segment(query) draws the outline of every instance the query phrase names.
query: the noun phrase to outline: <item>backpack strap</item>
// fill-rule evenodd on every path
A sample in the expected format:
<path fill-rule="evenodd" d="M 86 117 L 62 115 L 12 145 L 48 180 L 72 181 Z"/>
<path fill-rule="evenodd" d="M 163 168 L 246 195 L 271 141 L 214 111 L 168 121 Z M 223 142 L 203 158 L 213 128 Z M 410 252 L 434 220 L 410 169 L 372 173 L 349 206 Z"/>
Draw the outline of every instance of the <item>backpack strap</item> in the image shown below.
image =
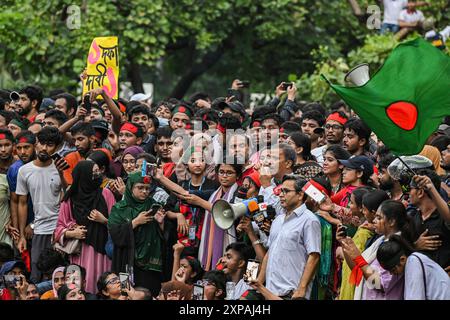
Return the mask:
<path fill-rule="evenodd" d="M 427 288 L 426 283 L 427 285 L 426 277 L 425 268 L 423 263 L 419 256 L 412 254 L 414 256 L 419 260 L 421 266 L 423 278 L 423 282 L 425 294 L 425 300 L 428 300 L 427 293 Z"/>

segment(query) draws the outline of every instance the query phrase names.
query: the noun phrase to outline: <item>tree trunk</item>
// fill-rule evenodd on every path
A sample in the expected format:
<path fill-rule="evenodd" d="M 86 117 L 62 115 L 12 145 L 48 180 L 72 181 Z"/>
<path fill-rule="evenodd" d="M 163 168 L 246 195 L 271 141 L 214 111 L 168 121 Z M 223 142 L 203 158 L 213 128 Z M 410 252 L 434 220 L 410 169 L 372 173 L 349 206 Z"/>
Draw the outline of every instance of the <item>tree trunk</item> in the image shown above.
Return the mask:
<path fill-rule="evenodd" d="M 140 71 L 140 65 L 138 65 L 135 61 L 131 61 L 131 63 L 128 69 L 128 78 L 131 83 L 134 93 L 142 93 L 144 92 L 143 83 Z"/>
<path fill-rule="evenodd" d="M 352 8 L 353 14 L 358 17 L 363 15 L 363 14 L 360 7 L 358 2 L 356 1 L 358 0 L 348 0 L 349 3 Z"/>
<path fill-rule="evenodd" d="M 215 51 L 209 52 L 204 55 L 200 63 L 194 63 L 184 75 L 180 79 L 170 95 L 170 96 L 178 99 L 182 99 L 194 81 L 200 76 L 216 64 L 220 59 L 223 55 L 226 46 L 223 42 Z"/>

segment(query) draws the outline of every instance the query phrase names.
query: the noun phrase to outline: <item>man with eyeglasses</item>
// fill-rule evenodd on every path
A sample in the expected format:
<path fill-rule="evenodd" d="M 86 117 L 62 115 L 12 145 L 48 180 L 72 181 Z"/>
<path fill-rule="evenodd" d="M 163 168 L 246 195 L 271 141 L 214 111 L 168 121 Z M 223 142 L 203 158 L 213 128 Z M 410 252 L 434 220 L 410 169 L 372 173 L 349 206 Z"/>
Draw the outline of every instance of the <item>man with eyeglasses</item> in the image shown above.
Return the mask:
<path fill-rule="evenodd" d="M 309 299 L 311 293 L 314 276 L 320 260 L 321 244 L 321 228 L 319 219 L 307 208 L 304 202 L 307 196 L 302 190 L 308 181 L 295 176 L 285 176 L 280 191 L 280 200 L 282 211 L 273 221 L 268 242 L 268 250 L 262 263 L 260 274 L 258 278 L 258 283 L 266 283 L 266 288 L 276 295 L 285 299 Z"/>
<path fill-rule="evenodd" d="M 348 119 L 347 115 L 341 111 L 337 111 L 332 113 L 327 117 L 324 129 L 325 129 L 325 133 L 326 145 L 311 150 L 311 153 L 316 156 L 317 161 L 321 165 L 323 165 L 323 155 L 328 147 L 332 145 L 342 145 L 343 140 L 344 136 L 344 127 Z M 318 128 L 314 129 L 317 130 Z"/>

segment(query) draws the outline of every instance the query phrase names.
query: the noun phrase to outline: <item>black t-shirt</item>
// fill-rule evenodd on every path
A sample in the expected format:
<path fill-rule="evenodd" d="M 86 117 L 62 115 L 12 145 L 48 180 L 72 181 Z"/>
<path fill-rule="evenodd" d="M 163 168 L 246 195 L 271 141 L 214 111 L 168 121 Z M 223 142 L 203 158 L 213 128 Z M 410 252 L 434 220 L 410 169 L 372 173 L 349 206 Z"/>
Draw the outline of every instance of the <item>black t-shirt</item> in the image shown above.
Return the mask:
<path fill-rule="evenodd" d="M 219 188 L 220 184 L 216 181 L 211 180 L 206 178 L 201 187 L 201 191 L 199 186 L 193 186 L 190 184 L 190 180 L 180 182 L 179 185 L 183 187 L 187 191 L 198 196 L 207 201 L 214 192 Z M 177 210 L 178 199 L 174 193 L 170 193 L 170 195 L 166 207 L 167 210 Z"/>
<path fill-rule="evenodd" d="M 442 241 L 442 245 L 436 250 L 430 251 L 419 251 L 423 254 L 427 256 L 434 261 L 444 268 L 450 266 L 450 224 L 445 222 L 445 221 L 437 210 L 436 210 L 424 221 L 420 212 L 418 209 L 409 210 L 410 215 L 413 220 L 415 227 L 416 235 L 417 239 L 427 228 L 428 230 L 428 236 L 435 235 L 439 235 L 439 240 Z"/>

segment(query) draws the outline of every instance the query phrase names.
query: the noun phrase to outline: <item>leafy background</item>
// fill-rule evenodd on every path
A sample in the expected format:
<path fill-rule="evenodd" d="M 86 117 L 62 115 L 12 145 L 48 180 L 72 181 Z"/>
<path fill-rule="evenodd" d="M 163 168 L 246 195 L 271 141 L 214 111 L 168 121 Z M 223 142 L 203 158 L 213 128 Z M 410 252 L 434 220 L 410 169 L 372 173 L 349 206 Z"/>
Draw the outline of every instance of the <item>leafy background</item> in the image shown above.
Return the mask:
<path fill-rule="evenodd" d="M 367 16 L 355 14 L 350 3 L 357 3 L 364 14 L 368 5 L 377 4 L 378 0 L 213 0 L 129 0 L 2 0 L 0 4 L 0 87 L 14 89 L 30 83 L 38 83 L 46 89 L 63 88 L 76 92 L 79 87 L 78 76 L 86 64 L 86 56 L 92 39 L 97 36 L 118 35 L 121 70 L 120 81 L 130 81 L 135 92 L 143 91 L 143 82 L 154 82 L 156 100 L 171 96 L 182 98 L 196 91 L 210 92 L 214 96 L 226 95 L 226 89 L 234 78 L 251 81 L 252 92 L 273 93 L 275 85 L 282 81 L 297 81 L 300 99 L 329 103 L 336 99 L 320 76 L 321 72 L 334 82 L 342 83 L 344 74 L 350 67 L 363 62 L 370 63 L 372 72 L 380 67 L 397 42 L 391 35 L 381 36 L 377 30 L 370 30 L 366 25 Z M 434 17 L 440 29 L 450 22 L 449 0 L 432 0 L 429 7 L 421 8 L 425 15 Z M 80 28 L 70 30 L 67 26 L 71 5 L 80 6 Z"/>

